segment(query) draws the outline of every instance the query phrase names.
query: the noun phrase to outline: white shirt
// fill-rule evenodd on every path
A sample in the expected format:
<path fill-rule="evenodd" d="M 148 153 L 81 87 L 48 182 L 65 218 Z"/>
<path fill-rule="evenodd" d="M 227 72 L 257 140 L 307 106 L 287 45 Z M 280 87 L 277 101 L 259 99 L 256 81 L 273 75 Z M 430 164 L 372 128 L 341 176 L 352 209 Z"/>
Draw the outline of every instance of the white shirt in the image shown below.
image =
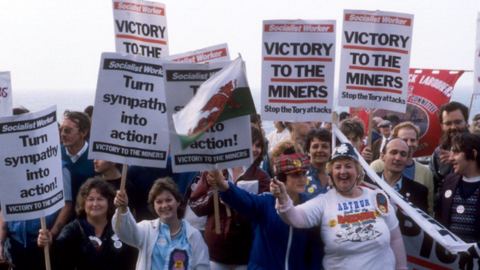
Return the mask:
<path fill-rule="evenodd" d="M 69 153 L 68 148 L 64 148 L 66 149 L 66 153 L 67 155 L 72 161 L 74 163 L 87 151 L 88 147 L 88 143 L 86 140 L 85 143 L 81 150 L 75 155 L 73 155 Z"/>

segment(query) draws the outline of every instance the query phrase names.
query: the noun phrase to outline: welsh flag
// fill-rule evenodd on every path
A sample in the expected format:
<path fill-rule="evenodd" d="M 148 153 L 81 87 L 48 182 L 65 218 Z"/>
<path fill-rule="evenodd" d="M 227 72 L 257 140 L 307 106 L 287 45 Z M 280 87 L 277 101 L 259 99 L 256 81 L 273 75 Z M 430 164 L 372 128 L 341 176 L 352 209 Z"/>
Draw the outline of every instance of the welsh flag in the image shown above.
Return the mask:
<path fill-rule="evenodd" d="M 182 149 L 186 148 L 206 131 L 215 124 L 233 118 L 256 113 L 254 104 L 246 77 L 245 64 L 240 56 L 229 65 L 225 67 L 202 84 L 196 94 L 182 110 L 172 116 L 176 132 L 181 137 Z"/>

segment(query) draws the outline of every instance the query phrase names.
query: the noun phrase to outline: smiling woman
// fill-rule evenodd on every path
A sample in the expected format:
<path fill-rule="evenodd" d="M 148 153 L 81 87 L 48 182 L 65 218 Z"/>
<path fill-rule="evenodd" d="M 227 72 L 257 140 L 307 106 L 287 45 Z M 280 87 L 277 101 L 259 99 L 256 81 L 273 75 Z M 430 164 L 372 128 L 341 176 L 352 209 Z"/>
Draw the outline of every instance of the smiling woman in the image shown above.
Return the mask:
<path fill-rule="evenodd" d="M 186 220 L 182 219 L 183 215 L 183 210 L 180 206 L 182 197 L 175 183 L 171 178 L 167 177 L 156 180 L 149 193 L 148 202 L 150 210 L 160 218 L 153 220 L 145 220 L 137 224 L 128 208 L 128 196 L 118 191 L 114 201 L 117 211 L 115 215 L 112 219 L 114 227 L 119 239 L 139 250 L 139 255 L 136 267 L 137 270 L 142 269 L 148 270 L 155 269 L 174 269 L 209 269 L 209 258 L 208 249 L 199 231 L 192 227 Z M 121 215 L 119 227 L 116 225 L 118 213 Z"/>

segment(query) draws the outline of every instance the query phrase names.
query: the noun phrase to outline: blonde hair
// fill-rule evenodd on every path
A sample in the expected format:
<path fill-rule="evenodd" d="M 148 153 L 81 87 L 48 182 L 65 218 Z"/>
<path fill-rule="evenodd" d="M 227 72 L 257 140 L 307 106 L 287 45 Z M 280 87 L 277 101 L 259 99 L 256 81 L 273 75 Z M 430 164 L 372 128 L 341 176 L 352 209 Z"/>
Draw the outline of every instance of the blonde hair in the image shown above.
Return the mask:
<path fill-rule="evenodd" d="M 333 172 L 333 166 L 335 162 L 343 160 L 350 160 L 354 161 L 355 166 L 357 173 L 359 177 L 357 177 L 356 184 L 359 185 L 363 180 L 365 176 L 365 171 L 364 171 L 362 166 L 359 161 L 353 158 L 345 157 L 340 157 L 331 161 L 326 164 L 326 169 L 327 173 L 331 176 L 333 182 L 332 170 Z"/>

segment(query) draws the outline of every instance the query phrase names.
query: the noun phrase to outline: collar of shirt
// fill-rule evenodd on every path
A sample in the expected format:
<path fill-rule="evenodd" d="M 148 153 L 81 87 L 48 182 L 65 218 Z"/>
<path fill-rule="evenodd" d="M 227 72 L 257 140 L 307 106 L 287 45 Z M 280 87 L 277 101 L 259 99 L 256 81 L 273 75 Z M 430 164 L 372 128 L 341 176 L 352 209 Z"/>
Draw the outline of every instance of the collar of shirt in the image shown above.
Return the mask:
<path fill-rule="evenodd" d="M 393 187 L 395 187 L 396 184 L 398 186 L 398 190 L 400 190 L 402 188 L 402 184 L 403 176 L 401 176 L 399 180 L 395 183 Z M 388 183 L 384 177 L 384 175 L 382 172 L 382 178 L 384 181 Z"/>
<path fill-rule="evenodd" d="M 69 153 L 68 148 L 66 148 L 66 153 L 67 155 L 72 161 L 74 163 L 87 151 L 88 147 L 88 143 L 86 140 L 85 143 L 81 150 L 75 155 L 73 155 Z"/>
<path fill-rule="evenodd" d="M 468 183 L 472 183 L 479 182 L 480 180 L 480 176 L 475 177 L 471 178 L 466 178 L 468 177 L 463 176 L 462 180 Z"/>
<path fill-rule="evenodd" d="M 230 168 L 227 169 L 228 173 L 228 179 L 226 179 L 230 182 L 234 183 L 233 178 L 233 170 Z M 237 179 L 244 175 L 247 170 L 248 170 L 250 166 L 243 166 L 243 172 Z"/>

